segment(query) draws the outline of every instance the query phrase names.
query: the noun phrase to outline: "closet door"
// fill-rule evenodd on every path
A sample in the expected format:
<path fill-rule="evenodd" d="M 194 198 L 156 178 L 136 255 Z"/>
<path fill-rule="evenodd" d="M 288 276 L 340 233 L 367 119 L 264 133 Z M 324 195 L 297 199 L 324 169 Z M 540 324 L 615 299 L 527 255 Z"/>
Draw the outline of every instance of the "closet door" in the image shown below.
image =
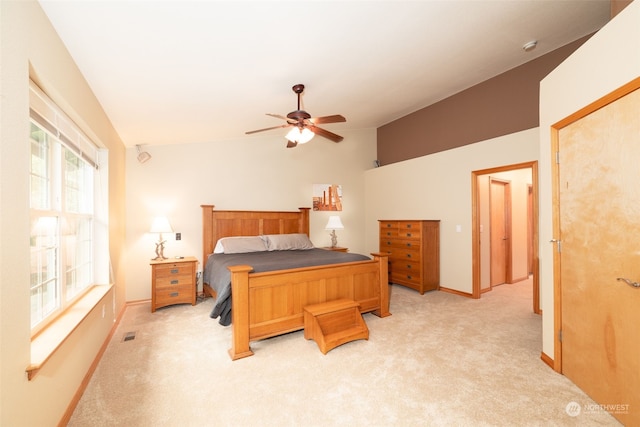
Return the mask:
<path fill-rule="evenodd" d="M 500 285 L 506 283 L 510 280 L 509 274 L 510 262 L 510 200 L 509 183 L 501 180 L 490 179 L 490 251 L 491 255 L 490 270 L 491 279 L 489 284 L 492 286 Z"/>
<path fill-rule="evenodd" d="M 559 160 L 558 188 L 559 194 L 560 264 L 562 355 L 562 372 L 625 425 L 640 425 L 640 287 L 629 286 L 640 279 L 640 88 L 564 127 L 558 132 Z"/>

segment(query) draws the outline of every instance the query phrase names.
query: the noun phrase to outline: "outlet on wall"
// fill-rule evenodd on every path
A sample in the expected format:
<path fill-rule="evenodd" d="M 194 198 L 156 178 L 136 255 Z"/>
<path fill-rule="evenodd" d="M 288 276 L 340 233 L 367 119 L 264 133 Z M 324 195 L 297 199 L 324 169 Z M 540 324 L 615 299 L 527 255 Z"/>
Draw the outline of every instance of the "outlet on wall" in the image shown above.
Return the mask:
<path fill-rule="evenodd" d="M 175 234 L 176 236 L 176 240 L 181 240 L 181 232 L 180 234 L 179 232 Z"/>

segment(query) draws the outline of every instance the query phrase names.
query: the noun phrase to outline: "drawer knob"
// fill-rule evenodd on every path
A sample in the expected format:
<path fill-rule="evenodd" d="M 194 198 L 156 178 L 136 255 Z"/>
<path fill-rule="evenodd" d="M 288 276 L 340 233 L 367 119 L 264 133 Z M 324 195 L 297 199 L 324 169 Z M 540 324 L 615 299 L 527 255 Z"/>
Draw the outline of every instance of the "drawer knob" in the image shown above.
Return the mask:
<path fill-rule="evenodd" d="M 391 245 L 391 242 L 389 241 L 387 241 L 387 245 Z"/>
<path fill-rule="evenodd" d="M 391 224 L 386 224 L 386 225 L 388 228 L 391 227 Z"/>
<path fill-rule="evenodd" d="M 411 228 L 411 224 L 407 224 L 407 228 Z"/>
<path fill-rule="evenodd" d="M 411 254 L 407 254 L 407 257 L 410 258 L 413 256 Z"/>
<path fill-rule="evenodd" d="M 177 274 L 179 271 L 179 269 L 171 269 L 170 273 L 173 274 Z"/>
<path fill-rule="evenodd" d="M 407 279 L 412 279 L 412 276 L 411 275 L 407 275 Z"/>
<path fill-rule="evenodd" d="M 407 243 L 407 247 L 411 247 L 411 243 Z"/>
<path fill-rule="evenodd" d="M 177 297 L 179 294 L 179 292 L 172 292 L 171 294 L 170 292 L 170 297 Z"/>
<path fill-rule="evenodd" d="M 413 267 L 411 265 L 407 265 L 407 268 L 410 269 Z"/>
<path fill-rule="evenodd" d="M 178 284 L 179 282 L 179 280 L 173 280 L 169 283 L 174 284 Z"/>

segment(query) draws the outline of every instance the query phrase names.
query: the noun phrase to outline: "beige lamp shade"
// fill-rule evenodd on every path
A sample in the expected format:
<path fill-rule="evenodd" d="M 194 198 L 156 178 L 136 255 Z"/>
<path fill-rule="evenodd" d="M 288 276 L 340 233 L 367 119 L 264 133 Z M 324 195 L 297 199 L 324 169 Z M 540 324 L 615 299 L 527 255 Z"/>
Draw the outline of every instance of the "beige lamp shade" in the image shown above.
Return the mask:
<path fill-rule="evenodd" d="M 155 217 L 152 223 L 150 231 L 152 233 L 172 233 L 173 231 L 171 225 L 166 217 Z"/>
<path fill-rule="evenodd" d="M 330 216 L 326 226 L 325 229 L 327 230 L 331 230 L 344 229 L 344 227 L 339 216 Z"/>

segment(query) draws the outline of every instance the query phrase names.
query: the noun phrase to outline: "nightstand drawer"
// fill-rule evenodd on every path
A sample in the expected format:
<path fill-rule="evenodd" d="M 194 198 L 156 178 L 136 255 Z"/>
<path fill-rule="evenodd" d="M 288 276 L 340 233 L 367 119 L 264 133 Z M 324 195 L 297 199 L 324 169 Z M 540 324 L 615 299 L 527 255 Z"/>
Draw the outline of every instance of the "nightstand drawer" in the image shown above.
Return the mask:
<path fill-rule="evenodd" d="M 190 264 L 180 263 L 181 264 L 176 264 L 160 265 L 156 266 L 156 277 L 161 278 L 177 276 L 184 275 L 190 275 L 192 271 L 192 267 Z"/>
<path fill-rule="evenodd" d="M 189 271 L 187 274 L 177 275 L 173 275 L 166 277 L 156 276 L 156 289 L 159 289 L 167 287 L 172 287 L 184 285 L 190 286 L 192 283 L 192 276 Z"/>
<path fill-rule="evenodd" d="M 156 291 L 156 304 L 159 306 L 181 303 L 191 303 L 194 289 L 188 284 L 164 289 L 158 288 Z"/>

